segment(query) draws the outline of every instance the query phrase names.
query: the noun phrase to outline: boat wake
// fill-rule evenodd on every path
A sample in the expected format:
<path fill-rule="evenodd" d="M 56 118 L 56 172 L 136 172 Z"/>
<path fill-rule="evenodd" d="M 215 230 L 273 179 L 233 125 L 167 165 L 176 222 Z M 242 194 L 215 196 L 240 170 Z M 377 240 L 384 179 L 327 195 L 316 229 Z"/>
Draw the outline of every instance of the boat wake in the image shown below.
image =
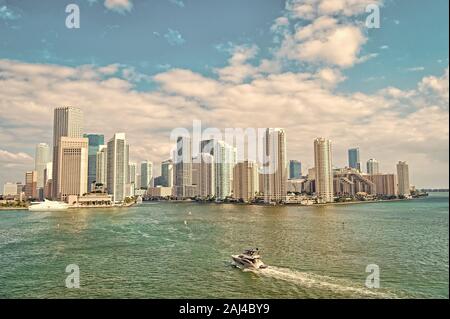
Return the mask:
<path fill-rule="evenodd" d="M 382 292 L 378 289 L 369 289 L 363 286 L 364 282 L 363 281 L 359 287 L 355 283 L 347 280 L 305 272 L 296 271 L 286 268 L 282 268 L 270 266 L 268 268 L 255 270 L 250 269 L 246 269 L 246 271 L 251 271 L 259 275 L 286 281 L 306 288 L 327 290 L 337 294 L 341 294 L 350 298 L 354 297 L 367 298 L 398 298 L 398 296 L 393 293 L 383 290 Z"/>

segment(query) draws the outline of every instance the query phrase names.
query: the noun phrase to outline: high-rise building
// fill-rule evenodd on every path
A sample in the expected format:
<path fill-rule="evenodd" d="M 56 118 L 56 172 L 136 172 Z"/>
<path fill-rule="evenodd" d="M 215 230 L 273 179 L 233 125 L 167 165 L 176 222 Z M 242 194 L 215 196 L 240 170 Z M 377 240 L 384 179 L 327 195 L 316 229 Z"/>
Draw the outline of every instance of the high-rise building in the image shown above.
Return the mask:
<path fill-rule="evenodd" d="M 96 154 L 96 176 L 95 181 L 96 179 L 97 184 L 102 184 L 106 189 L 107 187 L 107 166 L 108 160 L 107 145 L 100 145 L 98 150 Z"/>
<path fill-rule="evenodd" d="M 245 162 L 240 162 L 235 165 L 233 171 L 233 198 L 240 200 L 244 202 L 250 202 L 254 200 L 256 195 L 259 191 L 259 175 L 257 165 L 255 162 L 247 161 L 243 161 Z"/>
<path fill-rule="evenodd" d="M 190 137 L 186 136 L 179 136 L 177 139 L 177 143 L 176 150 L 174 154 L 174 178 L 175 196 L 178 198 L 190 197 L 190 191 L 192 188 L 192 154 L 191 141 Z"/>
<path fill-rule="evenodd" d="M 83 138 L 83 113 L 80 108 L 70 107 L 59 107 L 54 110 L 53 139 L 53 160 L 52 197 L 56 199 L 59 198 L 58 190 L 62 189 L 60 185 L 62 181 L 58 178 L 58 173 L 61 171 L 58 159 L 60 153 L 59 148 L 61 137 L 78 138 Z M 87 179 L 86 184 L 87 186 Z"/>
<path fill-rule="evenodd" d="M 398 193 L 397 188 L 397 179 L 395 174 L 375 174 L 373 175 L 368 175 L 367 178 L 373 182 L 375 186 L 375 191 L 377 195 L 382 196 L 397 196 Z"/>
<path fill-rule="evenodd" d="M 317 138 L 314 142 L 315 175 L 315 188 L 317 197 L 319 202 L 323 203 L 332 202 L 334 201 L 333 183 L 332 156 L 332 150 L 331 141 L 324 138 Z"/>
<path fill-rule="evenodd" d="M 367 161 L 367 174 L 371 175 L 378 174 L 379 174 L 379 162 L 375 159 L 372 158 Z"/>
<path fill-rule="evenodd" d="M 286 201 L 288 172 L 286 146 L 286 134 L 284 129 L 276 128 L 267 128 L 263 140 L 263 161 L 261 169 L 263 174 L 264 192 L 264 203 L 281 203 Z"/>
<path fill-rule="evenodd" d="M 53 175 L 52 170 L 52 166 L 53 168 L 52 162 L 48 162 L 44 171 L 44 198 L 51 198 L 52 196 L 52 177 Z"/>
<path fill-rule="evenodd" d="M 234 166 L 236 155 L 236 149 L 223 141 L 215 141 L 214 145 L 215 181 L 215 195 L 217 199 L 222 200 L 232 195 L 233 168 Z"/>
<path fill-rule="evenodd" d="M 60 181 L 56 187 L 56 198 L 65 201 L 69 195 L 82 195 L 88 192 L 87 184 L 88 164 L 88 138 L 75 138 L 62 136 L 59 140 L 58 149 L 58 156 L 57 158 L 58 166 L 56 174 L 56 180 Z"/>
<path fill-rule="evenodd" d="M 406 161 L 398 161 L 396 168 L 397 166 L 398 187 L 398 195 L 403 196 L 411 195 L 410 194 L 410 188 L 409 173 L 409 169 L 408 165 Z"/>
<path fill-rule="evenodd" d="M 289 179 L 300 179 L 302 175 L 301 164 L 301 162 L 297 160 L 290 160 L 289 163 Z"/>
<path fill-rule="evenodd" d="M 356 169 L 361 172 L 360 152 L 359 148 L 353 148 L 348 150 L 348 155 L 349 167 L 352 168 Z"/>
<path fill-rule="evenodd" d="M 43 188 L 45 184 L 44 177 L 44 171 L 48 162 L 50 162 L 50 152 L 48 144 L 44 143 L 40 143 L 36 145 L 35 156 L 35 170 L 37 173 L 37 187 L 39 188 Z"/>
<path fill-rule="evenodd" d="M 137 168 L 137 164 L 133 162 L 131 162 L 129 163 L 128 178 L 128 183 L 132 184 L 136 186 L 136 180 Z"/>
<path fill-rule="evenodd" d="M 161 172 L 162 182 L 164 187 L 173 187 L 173 163 L 171 159 L 170 159 L 163 161 L 161 164 Z"/>
<path fill-rule="evenodd" d="M 17 189 L 17 185 L 16 183 L 12 183 L 8 182 L 4 184 L 3 189 L 3 196 L 14 196 L 18 195 Z"/>
<path fill-rule="evenodd" d="M 193 158 L 192 169 L 192 184 L 196 186 L 196 191 L 197 195 L 203 198 L 215 196 L 215 174 L 214 167 L 215 169 L 214 161 L 214 157 L 208 153 L 200 153 L 197 157 Z"/>
<path fill-rule="evenodd" d="M 152 183 L 153 175 L 153 163 L 150 161 L 146 160 L 141 162 L 141 188 L 149 189 L 147 188 L 152 187 L 153 187 Z"/>
<path fill-rule="evenodd" d="M 118 203 L 123 201 L 127 195 L 127 189 L 130 189 L 126 185 L 129 161 L 129 146 L 126 141 L 126 137 L 125 133 L 115 133 L 113 137 L 108 141 L 107 148 L 107 185 L 108 193 L 112 195 L 112 201 Z"/>
<path fill-rule="evenodd" d="M 104 135 L 98 134 L 85 134 L 84 137 L 88 139 L 89 143 L 88 154 L 88 190 L 91 191 L 90 187 L 93 182 L 96 181 L 96 176 L 97 168 L 96 170 L 97 160 L 97 152 L 98 152 L 101 145 L 104 145 Z"/>
<path fill-rule="evenodd" d="M 25 189 L 24 187 L 25 196 L 30 199 L 36 199 L 38 195 L 37 190 L 37 172 L 35 171 L 27 171 L 25 175 Z"/>

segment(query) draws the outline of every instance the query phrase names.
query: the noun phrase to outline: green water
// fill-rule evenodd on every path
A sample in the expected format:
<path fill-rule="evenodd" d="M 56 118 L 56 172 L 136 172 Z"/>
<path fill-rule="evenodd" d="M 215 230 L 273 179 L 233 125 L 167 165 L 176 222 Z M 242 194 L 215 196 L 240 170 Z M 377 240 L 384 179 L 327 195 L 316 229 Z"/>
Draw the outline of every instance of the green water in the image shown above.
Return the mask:
<path fill-rule="evenodd" d="M 153 203 L 127 209 L 70 210 L 65 212 L 0 211 L 0 297 L 13 298 L 109 298 L 114 297 L 133 298 L 449 298 L 449 210 L 447 193 L 435 193 L 426 198 L 410 201 L 316 207 L 275 207 L 181 203 Z M 256 246 L 263 250 L 263 260 L 270 268 L 256 272 L 242 271 L 231 266 L 229 256 L 249 246 Z M 380 289 L 369 289 L 365 287 L 366 274 L 365 269 L 368 264 L 377 264 L 380 269 Z M 66 267 L 70 264 L 77 264 L 80 269 L 80 289 L 65 288 Z"/>

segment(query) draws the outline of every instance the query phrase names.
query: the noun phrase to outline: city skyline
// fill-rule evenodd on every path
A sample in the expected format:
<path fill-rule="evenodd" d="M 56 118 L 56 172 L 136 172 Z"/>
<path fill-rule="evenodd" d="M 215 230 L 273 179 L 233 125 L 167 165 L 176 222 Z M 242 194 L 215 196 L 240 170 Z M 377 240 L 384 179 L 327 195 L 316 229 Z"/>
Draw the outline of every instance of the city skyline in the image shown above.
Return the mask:
<path fill-rule="evenodd" d="M 420 188 L 448 188 L 448 15 L 448 1 L 437 1 L 430 7 L 418 1 L 410 1 L 410 10 L 400 10 L 397 1 L 362 1 L 356 7 L 345 2 L 348 9 L 324 7 L 326 0 L 319 0 L 311 1 L 273 1 L 262 5 L 253 1 L 244 4 L 237 2 L 220 11 L 228 18 L 235 17 L 236 25 L 221 21 L 208 30 L 209 37 L 185 21 L 214 21 L 205 19 L 206 6 L 223 6 L 217 1 L 193 3 L 187 0 L 182 8 L 164 1 L 150 11 L 147 3 L 140 1 L 122 1 L 132 5 L 120 8 L 104 7 L 103 1 L 80 2 L 82 24 L 79 30 L 66 30 L 64 5 L 55 5 L 49 1 L 11 5 L 0 2 L 11 13 L 1 17 L 0 92 L 0 183 L 23 181 L 23 172 L 33 170 L 35 145 L 41 143 L 52 144 L 52 113 L 54 108 L 70 104 L 90 114 L 84 123 L 84 133 L 102 134 L 108 138 L 117 132 L 127 132 L 127 143 L 132 145 L 130 158 L 139 163 L 145 159 L 160 164 L 171 150 L 170 133 L 174 127 L 191 127 L 193 119 L 201 120 L 209 127 L 283 127 L 287 133 L 287 159 L 301 160 L 304 171 L 314 166 L 312 140 L 320 135 L 333 141 L 333 162 L 336 167 L 346 167 L 348 148 L 359 147 L 362 170 L 370 158 L 378 159 L 380 171 L 395 173 L 398 160 L 407 160 L 412 173 L 410 183 Z M 363 24 L 366 16 L 364 4 L 381 3 L 381 28 L 368 30 Z M 171 13 L 179 18 L 177 22 L 147 19 L 140 12 L 156 12 L 162 16 Z M 148 34 L 148 38 L 132 37 L 131 21 Z M 342 43 L 330 41 L 330 35 L 338 31 L 343 35 L 346 50 L 342 49 Z M 42 31 L 35 17 L 45 16 L 48 23 Z M 31 30 L 41 30 L 42 37 L 30 38 Z M 250 15 L 256 4 L 265 14 Z M 117 37 L 131 39 L 117 47 Z M 425 9 L 434 13 L 419 20 Z M 417 34 L 412 43 L 404 34 Z M 310 15 L 299 15 L 299 11 L 309 9 Z M 155 176 L 159 175 L 159 165 L 155 165 Z M 319 39 L 324 46 L 315 46 Z"/>

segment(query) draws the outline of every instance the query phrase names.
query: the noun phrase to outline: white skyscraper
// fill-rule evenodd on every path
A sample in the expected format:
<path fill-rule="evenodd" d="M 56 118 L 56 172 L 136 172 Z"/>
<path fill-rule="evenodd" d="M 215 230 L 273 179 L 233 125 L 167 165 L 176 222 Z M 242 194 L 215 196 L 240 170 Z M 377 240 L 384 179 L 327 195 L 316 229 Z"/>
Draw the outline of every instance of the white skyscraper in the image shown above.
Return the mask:
<path fill-rule="evenodd" d="M 50 154 L 49 145 L 45 143 L 40 143 L 36 145 L 35 158 L 35 170 L 37 173 L 37 185 L 38 189 L 43 187 L 45 186 L 44 175 L 44 171 L 46 167 L 48 162 L 51 162 L 50 158 Z"/>
<path fill-rule="evenodd" d="M 288 172 L 286 148 L 286 134 L 284 129 L 278 128 L 267 128 L 263 140 L 263 162 L 260 171 L 263 175 L 264 203 L 280 203 L 286 201 Z"/>
<path fill-rule="evenodd" d="M 61 181 L 59 178 L 71 175 L 61 175 L 58 177 L 58 173 L 61 171 L 59 167 L 60 163 L 58 159 L 60 153 L 58 148 L 60 143 L 61 137 L 78 138 L 83 138 L 83 113 L 80 108 L 68 107 L 59 107 L 54 110 L 53 139 L 53 164 L 52 193 L 52 197 L 56 199 L 59 197 L 58 190 L 60 187 Z"/>
<path fill-rule="evenodd" d="M 154 186 L 152 185 L 153 171 L 153 164 L 152 162 L 147 160 L 148 161 L 142 161 L 141 164 L 141 188 L 144 188 L 149 189 L 147 188 Z"/>
<path fill-rule="evenodd" d="M 105 190 L 107 187 L 107 164 L 108 158 L 107 149 L 107 145 L 100 145 L 96 157 L 96 183 L 101 184 L 105 187 Z"/>
<path fill-rule="evenodd" d="M 233 170 L 235 163 L 236 152 L 235 148 L 231 146 L 223 141 L 215 141 L 214 145 L 215 177 L 215 194 L 217 199 L 222 200 L 232 195 Z"/>
<path fill-rule="evenodd" d="M 127 193 L 127 177 L 129 161 L 129 147 L 126 141 L 125 133 L 116 133 L 109 141 L 107 145 L 107 183 L 108 193 L 112 195 L 113 202 L 122 202 L 128 194 Z"/>
<path fill-rule="evenodd" d="M 315 182 L 316 192 L 319 202 L 323 203 L 334 202 L 333 183 L 332 156 L 331 141 L 324 138 L 317 138 L 314 142 L 315 175 Z"/>
<path fill-rule="evenodd" d="M 370 176 L 371 175 L 379 174 L 379 162 L 375 159 L 369 159 L 367 162 L 367 172 Z"/>
<path fill-rule="evenodd" d="M 398 193 L 399 196 L 405 196 L 410 195 L 410 190 L 409 171 L 409 167 L 406 161 L 399 161 L 397 165 Z"/>

